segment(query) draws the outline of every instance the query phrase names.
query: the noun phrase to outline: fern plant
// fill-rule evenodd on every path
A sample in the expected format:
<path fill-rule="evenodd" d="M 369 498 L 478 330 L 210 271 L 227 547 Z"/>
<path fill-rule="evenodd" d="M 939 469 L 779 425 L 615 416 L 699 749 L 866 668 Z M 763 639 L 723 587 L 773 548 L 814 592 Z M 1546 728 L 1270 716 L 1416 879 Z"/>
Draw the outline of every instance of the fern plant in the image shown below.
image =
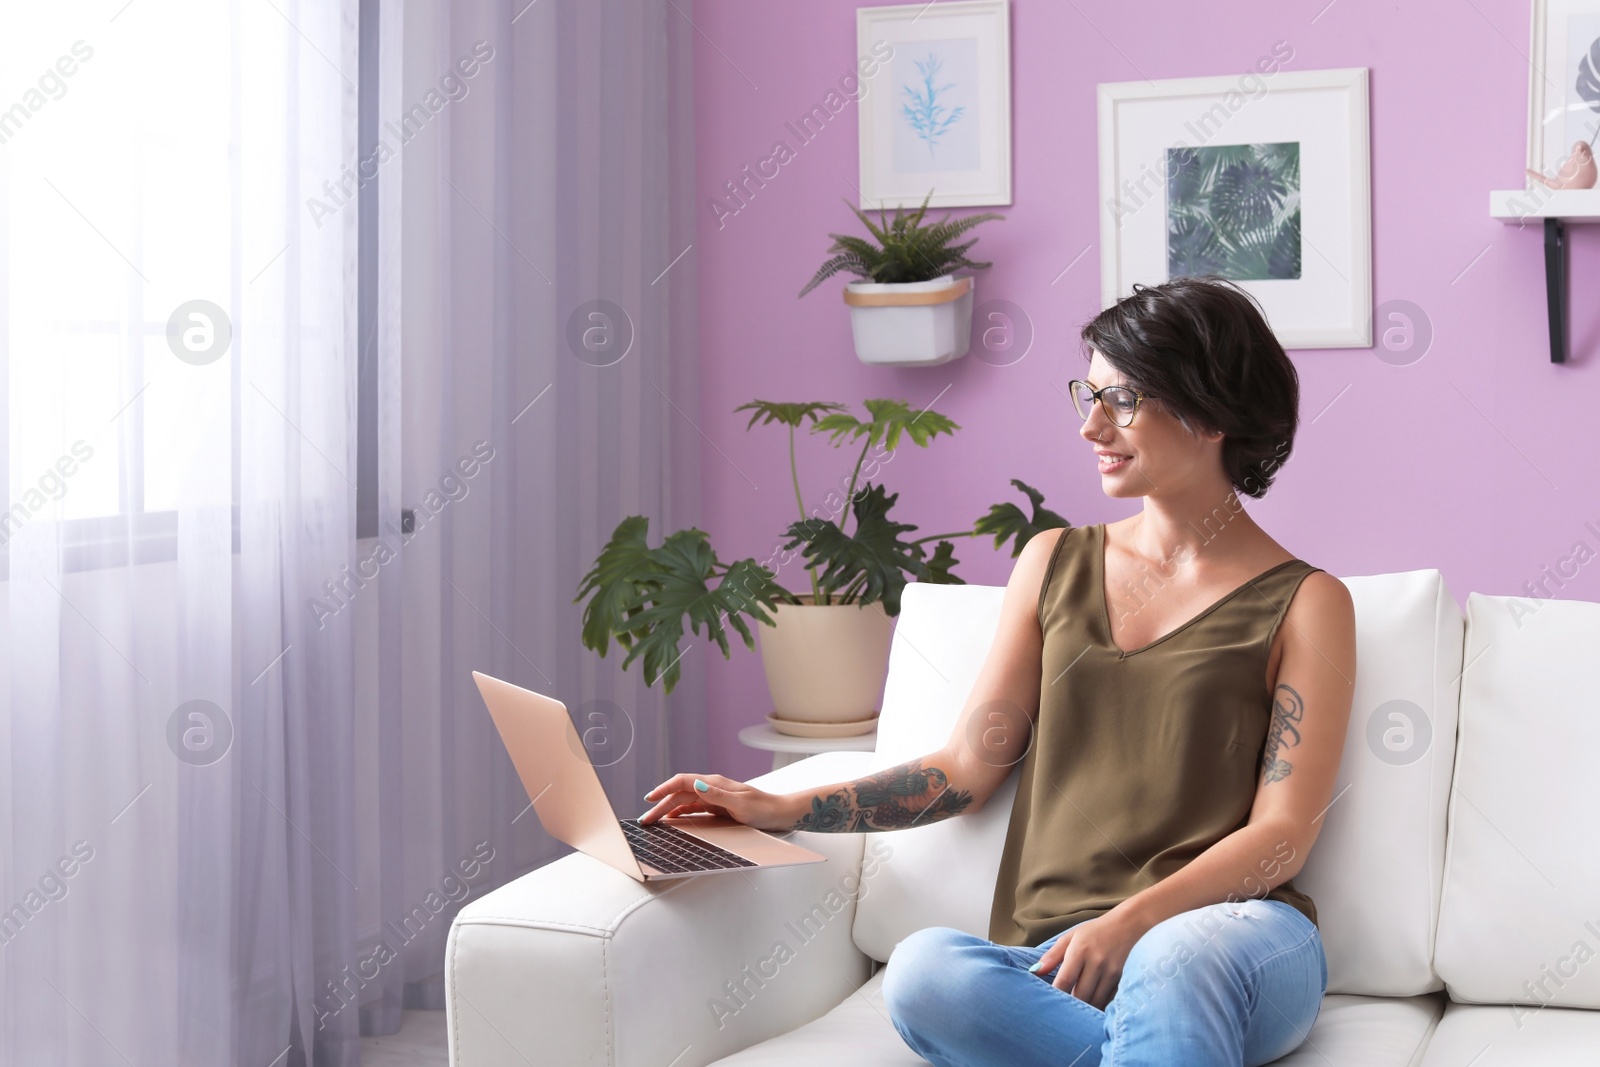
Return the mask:
<path fill-rule="evenodd" d="M 898 498 L 870 480 L 857 485 L 870 452 L 880 444 L 891 453 L 903 439 L 925 448 L 940 434 L 952 435 L 960 426 L 932 410 L 913 411 L 903 400 L 865 400 L 867 419 L 860 419 L 835 402 L 784 403 L 756 400 L 733 409 L 753 411 L 747 426 L 778 424 L 788 429 L 790 466 L 799 518 L 784 529 L 782 551 L 800 550 L 810 581 L 813 604 L 881 604 L 886 615 L 898 615 L 901 594 L 909 578 L 936 584 L 965 584 L 955 573 L 954 538 L 993 535 L 996 550 L 1012 539 L 1013 558 L 1038 531 L 1070 525 L 1062 516 L 1042 506 L 1043 494 L 1017 479 L 1011 482 L 1032 502 L 1030 513 L 1011 503 L 995 504 L 968 529 L 907 540 L 915 525 L 893 521 L 888 514 Z M 752 558 L 721 564 L 704 531 L 693 527 L 670 534 L 657 548 L 648 547 L 646 517 L 630 515 L 619 524 L 590 571 L 583 576 L 575 602 L 590 597 L 583 613 L 582 644 L 604 657 L 613 638 L 627 653 L 622 668 L 641 658 L 647 686 L 660 678 L 669 694 L 679 678 L 685 620 L 691 633 L 713 639 L 726 658 L 730 653 L 727 630 L 730 626 L 750 649 L 756 646 L 746 618 L 775 626 L 771 613 L 778 603 L 801 604 L 801 598 L 775 581 L 777 573 Z M 796 433 L 827 434 L 834 448 L 861 443 L 843 498 L 809 515 L 800 490 L 795 453 Z"/>
<path fill-rule="evenodd" d="M 984 221 L 1004 219 L 992 211 L 950 221 L 948 214 L 938 224 L 922 225 L 932 193 L 931 189 L 921 206 L 909 213 L 898 207 L 892 220 L 879 208 L 879 225 L 852 203 L 844 202 L 864 224 L 876 243 L 863 237 L 831 233 L 830 256 L 798 295 L 802 297 L 832 275 L 845 271 L 875 283 L 911 283 L 936 279 L 958 268 L 978 270 L 992 266 L 991 262 L 970 260 L 966 254 L 976 243 L 977 237 L 960 243 L 951 243 Z"/>

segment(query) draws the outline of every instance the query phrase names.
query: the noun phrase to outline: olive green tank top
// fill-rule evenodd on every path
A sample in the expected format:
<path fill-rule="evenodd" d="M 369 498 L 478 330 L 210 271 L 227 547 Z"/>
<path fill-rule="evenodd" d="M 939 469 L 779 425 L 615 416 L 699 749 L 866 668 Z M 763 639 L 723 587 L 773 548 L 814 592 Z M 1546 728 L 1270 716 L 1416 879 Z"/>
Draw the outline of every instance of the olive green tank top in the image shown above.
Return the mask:
<path fill-rule="evenodd" d="M 992 903 L 989 939 L 1000 944 L 1031 947 L 1080 922 L 1103 914 L 1123 900 L 1172 874 L 1249 820 L 1271 714 L 1272 695 L 1264 685 L 1273 638 L 1301 581 L 1318 569 L 1296 558 L 1271 567 L 1172 631 L 1127 653 L 1114 644 L 1104 591 L 1105 528 L 1098 525 L 1066 529 L 1059 537 L 1042 583 L 1038 611 L 1043 635 L 1041 701 L 1032 739 L 1022 762 Z M 1265 895 L 1289 904 L 1317 922 L 1312 899 L 1285 882 Z M 1238 887 L 1237 897 L 1260 896 L 1263 879 Z"/>

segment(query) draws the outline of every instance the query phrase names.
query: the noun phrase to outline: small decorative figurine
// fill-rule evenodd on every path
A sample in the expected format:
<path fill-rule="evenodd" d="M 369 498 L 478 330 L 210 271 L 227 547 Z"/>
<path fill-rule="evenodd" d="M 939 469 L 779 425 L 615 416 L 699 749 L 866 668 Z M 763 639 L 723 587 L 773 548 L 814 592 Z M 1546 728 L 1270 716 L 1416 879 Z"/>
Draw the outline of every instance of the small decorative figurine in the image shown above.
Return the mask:
<path fill-rule="evenodd" d="M 1548 177 L 1531 168 L 1527 168 L 1527 174 L 1553 189 L 1589 189 L 1595 186 L 1597 178 L 1597 166 L 1594 152 L 1589 143 L 1578 141 L 1569 156 L 1559 167 L 1553 177 Z"/>

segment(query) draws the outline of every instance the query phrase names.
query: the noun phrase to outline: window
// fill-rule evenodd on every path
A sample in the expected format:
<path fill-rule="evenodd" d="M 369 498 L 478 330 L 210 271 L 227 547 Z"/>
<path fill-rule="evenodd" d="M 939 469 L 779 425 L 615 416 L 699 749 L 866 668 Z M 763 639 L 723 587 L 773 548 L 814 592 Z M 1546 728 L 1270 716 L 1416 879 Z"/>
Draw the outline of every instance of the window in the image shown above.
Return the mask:
<path fill-rule="evenodd" d="M 59 519 L 67 571 L 175 558 L 179 494 L 193 504 L 196 485 L 210 486 L 234 512 L 237 549 L 238 428 L 233 417 L 245 388 L 234 344 L 202 371 L 175 357 L 168 341 L 169 324 L 202 345 L 208 330 L 228 329 L 190 306 L 198 299 L 229 309 L 275 265 L 240 261 L 233 218 L 246 193 L 237 130 L 246 121 L 229 87 L 250 46 L 223 5 L 190 4 L 181 18 L 85 17 L 76 5 L 13 5 L 0 44 L 0 132 L 0 406 L 7 429 L 0 437 L 1 546 L 28 522 Z M 377 533 L 377 187 L 374 179 L 359 193 L 357 516 L 361 536 Z M 360 145 L 374 145 L 378 134 L 378 0 L 360 3 L 358 113 Z M 186 56 L 183 65 L 158 61 L 177 52 Z"/>
<path fill-rule="evenodd" d="M 176 529 L 171 513 L 196 461 L 215 463 L 214 438 L 228 429 L 233 374 L 225 359 L 215 373 L 195 374 L 167 349 L 167 322 L 175 308 L 196 297 L 230 303 L 233 206 L 239 195 L 229 94 L 193 92 L 193 84 L 227 85 L 233 56 L 215 43 L 232 39 L 225 11 L 197 5 L 182 23 L 190 62 L 180 69 L 148 58 L 171 49 L 170 22 L 129 20 L 119 27 L 84 18 L 75 5 L 20 5 L 8 12 L 0 68 L 13 74 L 0 93 L 0 235 L 4 260 L 3 331 L 6 511 L 0 519 L 0 540 L 8 541 L 25 524 L 42 519 L 61 520 L 70 570 L 95 554 L 78 550 L 93 541 L 121 541 L 123 558 Z"/>

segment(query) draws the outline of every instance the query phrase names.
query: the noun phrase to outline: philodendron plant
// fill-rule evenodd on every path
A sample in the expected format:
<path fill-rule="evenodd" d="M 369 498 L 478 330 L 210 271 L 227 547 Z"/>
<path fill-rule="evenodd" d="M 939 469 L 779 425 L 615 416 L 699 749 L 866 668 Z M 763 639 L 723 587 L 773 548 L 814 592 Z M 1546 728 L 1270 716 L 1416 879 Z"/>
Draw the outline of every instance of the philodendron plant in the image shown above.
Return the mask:
<path fill-rule="evenodd" d="M 1071 526 L 1062 516 L 1042 506 L 1043 494 L 1017 479 L 1011 481 L 1031 502 L 1031 514 L 1013 503 L 995 504 L 967 530 L 906 540 L 916 526 L 891 520 L 888 513 L 899 497 L 860 477 L 874 448 L 891 454 L 904 437 L 923 448 L 941 433 L 952 435 L 959 425 L 932 410 L 913 411 L 904 401 L 875 399 L 864 401 L 869 418 L 863 422 L 839 404 L 753 401 L 733 410 L 753 410 L 748 426 L 776 423 L 788 427 L 791 473 L 800 517 L 783 531 L 783 563 L 799 547 L 810 582 L 811 603 L 864 606 L 880 602 L 886 615 L 899 615 L 901 593 L 908 579 L 940 584 L 965 584 L 955 573 L 954 538 L 993 535 L 996 549 L 1013 539 L 1012 557 L 1040 530 Z M 641 657 L 647 686 L 662 678 L 668 694 L 678 680 L 685 619 L 697 636 L 703 627 L 727 658 L 730 652 L 725 623 L 735 629 L 749 649 L 756 645 L 743 615 L 767 625 L 776 625 L 770 611 L 777 603 L 802 604 L 801 598 L 775 581 L 775 572 L 750 557 L 722 565 L 703 531 L 693 527 L 672 533 L 653 549 L 646 542 L 648 519 L 637 515 L 624 518 L 582 582 L 575 602 L 591 597 L 583 612 L 582 644 L 604 656 L 613 637 L 627 652 L 622 668 Z M 809 514 L 802 498 L 795 458 L 796 431 L 808 423 L 811 434 L 827 433 L 833 446 L 862 444 L 845 492 L 828 514 Z M 867 477 L 874 476 L 882 458 L 873 458 Z"/>

